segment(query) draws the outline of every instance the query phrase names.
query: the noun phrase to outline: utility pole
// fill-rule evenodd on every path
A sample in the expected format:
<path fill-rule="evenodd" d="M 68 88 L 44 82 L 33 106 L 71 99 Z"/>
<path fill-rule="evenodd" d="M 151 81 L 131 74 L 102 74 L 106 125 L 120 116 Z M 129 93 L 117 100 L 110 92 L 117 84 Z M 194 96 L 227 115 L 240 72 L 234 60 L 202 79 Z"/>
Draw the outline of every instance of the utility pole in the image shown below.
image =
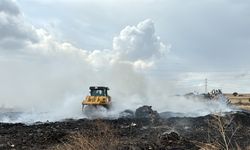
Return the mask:
<path fill-rule="evenodd" d="M 207 86 L 208 82 L 206 77 L 205 79 L 205 93 L 207 93 L 207 88 L 208 84 Z"/>

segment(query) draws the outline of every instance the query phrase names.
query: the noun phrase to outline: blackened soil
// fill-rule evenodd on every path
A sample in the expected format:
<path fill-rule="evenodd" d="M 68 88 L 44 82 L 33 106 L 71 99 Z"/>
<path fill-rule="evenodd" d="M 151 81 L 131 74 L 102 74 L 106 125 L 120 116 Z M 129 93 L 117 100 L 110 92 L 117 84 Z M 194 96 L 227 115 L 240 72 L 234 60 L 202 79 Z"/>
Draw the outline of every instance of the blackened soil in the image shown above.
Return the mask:
<path fill-rule="evenodd" d="M 119 141 L 114 148 L 114 145 L 101 148 L 99 149 L 192 149 L 194 150 L 199 149 L 206 144 L 214 145 L 215 148 L 221 149 L 225 148 L 225 141 L 223 140 L 223 136 L 226 138 L 227 144 L 230 149 L 235 149 L 239 147 L 242 149 L 248 149 L 250 144 L 250 114 L 246 112 L 238 112 L 236 113 L 230 113 L 220 116 L 214 115 L 210 115 L 202 117 L 194 117 L 196 118 L 186 117 L 156 118 L 157 120 L 149 118 L 121 118 L 112 120 L 106 119 L 99 119 L 91 120 L 87 119 L 73 120 L 65 120 L 60 122 L 42 123 L 38 123 L 31 125 L 27 125 L 19 123 L 16 124 L 0 123 L 0 149 L 32 149 L 36 150 L 43 149 L 56 149 L 56 146 L 71 142 L 70 137 L 75 135 L 79 135 L 95 140 L 95 137 L 100 136 L 100 133 L 106 134 L 108 132 L 114 140 Z"/>

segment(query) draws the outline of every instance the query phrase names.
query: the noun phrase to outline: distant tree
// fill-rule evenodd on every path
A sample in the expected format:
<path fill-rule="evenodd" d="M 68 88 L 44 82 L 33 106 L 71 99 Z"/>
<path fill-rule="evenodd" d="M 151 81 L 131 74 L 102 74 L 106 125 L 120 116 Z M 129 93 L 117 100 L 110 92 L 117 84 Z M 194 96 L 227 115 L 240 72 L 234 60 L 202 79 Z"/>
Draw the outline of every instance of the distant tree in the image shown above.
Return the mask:
<path fill-rule="evenodd" d="M 234 92 L 233 95 L 236 96 L 239 94 L 236 92 Z"/>

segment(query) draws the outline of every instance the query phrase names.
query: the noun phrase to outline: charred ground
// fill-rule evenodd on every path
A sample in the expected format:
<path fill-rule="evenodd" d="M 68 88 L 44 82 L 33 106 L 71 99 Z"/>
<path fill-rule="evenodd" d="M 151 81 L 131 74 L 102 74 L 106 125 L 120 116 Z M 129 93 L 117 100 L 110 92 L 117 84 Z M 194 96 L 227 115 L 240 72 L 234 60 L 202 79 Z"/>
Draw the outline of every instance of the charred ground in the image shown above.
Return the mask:
<path fill-rule="evenodd" d="M 159 114 L 151 109 L 151 107 L 144 106 L 139 109 L 133 114 L 117 119 L 94 119 L 66 120 L 58 122 L 38 123 L 31 125 L 27 125 L 19 123 L 15 124 L 4 123 L 0 123 L 0 149 L 195 149 L 235 149 L 239 148 L 244 149 L 249 149 L 250 143 L 250 114 L 243 111 L 225 114 L 209 115 L 202 117 L 169 117 L 168 113 Z"/>

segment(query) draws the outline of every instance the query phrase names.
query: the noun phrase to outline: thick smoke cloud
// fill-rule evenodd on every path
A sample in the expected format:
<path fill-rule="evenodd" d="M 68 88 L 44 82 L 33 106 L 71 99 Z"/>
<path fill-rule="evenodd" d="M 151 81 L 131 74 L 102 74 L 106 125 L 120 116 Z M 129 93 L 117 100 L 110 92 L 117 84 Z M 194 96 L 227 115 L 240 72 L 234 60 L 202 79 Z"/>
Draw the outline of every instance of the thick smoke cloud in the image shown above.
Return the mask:
<path fill-rule="evenodd" d="M 1 83 L 0 88 L 3 92 L 0 96 L 1 104 L 7 107 L 19 108 L 26 111 L 35 110 L 44 112 L 54 110 L 59 110 L 64 107 L 68 100 L 72 101 L 72 112 L 79 111 L 81 101 L 88 92 L 89 85 L 106 85 L 111 87 L 112 91 L 112 95 L 117 104 L 118 108 L 122 106 L 130 107 L 135 103 L 134 107 L 143 104 L 143 99 L 139 99 L 145 95 L 147 86 L 143 76 L 135 71 L 139 65 L 142 69 L 141 64 L 145 64 L 149 59 L 152 63 L 154 60 L 153 56 L 160 55 L 164 45 L 154 33 L 154 26 L 152 20 L 147 20 L 140 23 L 137 26 L 138 33 L 133 35 L 121 33 L 119 36 L 114 38 L 114 49 L 95 50 L 91 51 L 78 48 L 69 43 L 56 40 L 52 35 L 42 28 L 37 28 L 26 22 L 21 13 L 8 13 L 12 10 L 7 11 L 6 8 L 1 13 L 5 18 L 0 20 L 1 28 L 1 37 L 2 41 L 9 41 L 15 39 L 11 43 L 5 42 L 0 44 L 1 53 L 0 62 L 2 72 L 0 76 Z M 130 44 L 129 53 L 123 43 L 130 43 L 133 38 L 140 41 L 139 43 Z M 20 51 L 9 54 L 3 53 L 7 48 L 11 50 L 13 45 Z M 147 40 L 147 44 L 151 49 L 145 46 L 143 40 Z M 14 1 L 9 1 L 13 6 L 17 6 Z M 127 27 L 121 32 L 124 32 L 132 27 Z M 134 59 L 129 58 L 136 53 Z M 19 41 L 23 45 L 16 45 Z M 126 105 L 122 103 L 129 100 Z M 123 35 L 124 39 L 120 40 Z"/>
<path fill-rule="evenodd" d="M 134 109 L 139 106 L 147 104 L 164 110 L 165 106 L 172 106 L 171 111 L 180 104 L 171 100 L 172 105 L 169 105 L 168 96 L 170 91 L 174 89 L 174 84 L 168 85 L 153 78 L 149 79 L 143 74 L 138 72 L 140 70 L 149 69 L 168 52 L 167 47 L 155 33 L 154 24 L 152 20 L 148 19 L 135 26 L 126 26 L 113 40 L 113 49 L 95 50 L 85 50 L 77 47 L 70 43 L 59 41 L 44 29 L 35 27 L 31 24 L 26 22 L 14 1 L 2 1 L 1 5 L 6 5 L 6 7 L 0 6 L 1 10 L 0 15 L 0 66 L 1 70 L 0 79 L 0 104 L 4 107 L 11 107 L 22 111 L 47 112 L 50 114 L 42 118 L 36 118 L 36 120 L 44 119 L 49 120 L 55 120 L 70 117 L 81 116 L 81 101 L 88 92 L 89 85 L 99 85 L 108 86 L 112 89 L 109 94 L 113 97 L 114 112 L 118 112 L 125 109 Z M 12 49 L 12 53 L 5 52 Z M 34 115 L 30 117 L 34 120 Z"/>

